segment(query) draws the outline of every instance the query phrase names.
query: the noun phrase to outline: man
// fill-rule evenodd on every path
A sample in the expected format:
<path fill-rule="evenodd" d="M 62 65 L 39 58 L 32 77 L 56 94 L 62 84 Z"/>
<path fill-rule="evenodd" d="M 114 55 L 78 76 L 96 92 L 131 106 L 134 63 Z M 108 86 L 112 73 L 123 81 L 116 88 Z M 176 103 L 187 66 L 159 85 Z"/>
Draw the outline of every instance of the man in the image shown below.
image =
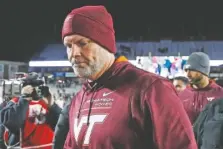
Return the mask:
<path fill-rule="evenodd" d="M 182 76 L 177 76 L 179 77 L 175 77 L 173 80 L 173 84 L 175 88 L 177 91 L 177 92 L 181 92 L 185 89 L 186 89 L 187 86 L 189 82 L 187 78 Z"/>
<path fill-rule="evenodd" d="M 193 124 L 199 114 L 203 109 L 206 104 L 215 99 L 223 97 L 223 89 L 213 81 L 209 79 L 210 67 L 210 60 L 207 54 L 206 54 L 202 52 L 195 52 L 190 55 L 186 64 L 185 67 L 186 74 L 189 80 L 190 86 L 182 92 L 179 94 L 180 98 L 183 102 L 184 107 L 192 123 Z"/>
<path fill-rule="evenodd" d="M 54 128 L 56 124 L 60 114 L 61 110 L 55 103 L 54 105 L 54 100 L 52 99 L 47 87 L 44 90 L 44 98 L 40 99 L 35 90 L 32 86 L 28 85 L 22 88 L 22 94 L 21 98 L 14 98 L 1 110 L 0 115 L 0 123 L 7 128 L 4 136 L 4 141 L 8 144 L 8 148 L 15 148 L 19 145 L 22 147 L 32 148 L 51 149 L 52 147 L 52 141 L 54 133 Z"/>
<path fill-rule="evenodd" d="M 64 120 L 69 120 L 69 130 L 64 147 L 64 149 L 122 149 L 133 149 L 137 148 L 142 149 L 197 149 L 191 125 L 187 116 L 172 84 L 167 80 L 156 75 L 137 68 L 131 64 L 124 57 L 115 59 L 116 47 L 112 17 L 103 6 L 85 6 L 72 11 L 65 19 L 62 31 L 62 36 L 63 42 L 67 49 L 68 58 L 71 63 L 75 73 L 81 77 L 89 79 L 71 102 L 69 113 L 69 118 Z"/>

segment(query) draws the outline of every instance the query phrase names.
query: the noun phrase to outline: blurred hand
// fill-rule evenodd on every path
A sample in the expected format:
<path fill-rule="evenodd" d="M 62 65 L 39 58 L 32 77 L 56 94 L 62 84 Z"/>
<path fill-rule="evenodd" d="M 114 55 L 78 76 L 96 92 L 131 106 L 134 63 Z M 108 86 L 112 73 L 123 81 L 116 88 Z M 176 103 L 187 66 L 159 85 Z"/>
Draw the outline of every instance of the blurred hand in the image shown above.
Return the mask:
<path fill-rule="evenodd" d="M 30 85 L 26 85 L 28 86 L 23 87 L 21 93 L 24 97 L 25 96 L 24 100 L 25 99 L 28 100 L 32 100 L 32 97 L 30 97 L 32 93 L 34 90 L 34 88 Z M 26 97 L 26 96 L 27 96 L 28 97 Z"/>
<path fill-rule="evenodd" d="M 54 103 L 55 102 L 54 98 L 53 98 L 51 93 L 49 89 L 49 87 L 44 87 L 43 92 L 44 97 L 43 98 L 44 102 L 49 106 L 47 107 L 51 107 Z"/>

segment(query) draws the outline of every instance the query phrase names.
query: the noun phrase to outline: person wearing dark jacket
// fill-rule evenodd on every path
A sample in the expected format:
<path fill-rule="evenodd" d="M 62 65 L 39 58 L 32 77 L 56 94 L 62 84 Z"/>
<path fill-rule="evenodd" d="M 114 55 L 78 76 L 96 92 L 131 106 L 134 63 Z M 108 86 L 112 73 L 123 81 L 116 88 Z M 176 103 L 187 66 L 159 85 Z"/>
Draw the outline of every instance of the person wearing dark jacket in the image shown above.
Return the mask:
<path fill-rule="evenodd" d="M 209 79 L 210 67 L 210 60 L 207 54 L 206 54 L 202 52 L 193 52 L 189 57 L 185 66 L 186 75 L 187 75 L 190 84 L 184 91 L 180 92 L 179 96 L 183 103 L 185 109 L 190 119 L 192 124 L 195 122 L 200 112 L 202 111 L 206 104 L 210 103 L 209 102 L 219 98 L 223 97 L 223 88 L 215 83 L 215 82 Z"/>
<path fill-rule="evenodd" d="M 6 149 L 6 147 L 4 141 L 4 136 L 5 128 L 1 122 L 0 124 L 0 149 Z M 5 102 L 7 101 L 3 101 L 0 105 L 0 111 L 5 107 L 7 103 Z"/>
<path fill-rule="evenodd" d="M 192 129 L 191 124 L 172 84 L 169 80 L 137 68 L 128 62 L 126 58 L 122 56 L 115 59 L 116 45 L 112 18 L 104 6 L 85 6 L 73 10 L 66 18 L 62 30 L 62 38 L 67 51 L 68 58 L 75 73 L 79 76 L 87 79 L 81 90 L 75 96 L 70 106 L 68 118 L 69 124 L 69 131 L 64 145 L 64 149 L 154 149 L 197 149 L 197 147 Z"/>
<path fill-rule="evenodd" d="M 63 108 L 62 110 L 59 118 L 54 132 L 53 145 L 52 149 L 63 149 L 64 143 L 65 143 L 66 137 L 69 131 L 69 114 L 70 102 L 68 102 Z"/>
<path fill-rule="evenodd" d="M 18 145 L 22 147 L 28 147 L 46 149 L 52 149 L 52 141 L 54 133 L 54 129 L 60 114 L 61 110 L 54 102 L 53 98 L 51 98 L 51 95 L 45 97 L 41 99 L 34 93 L 34 88 L 29 85 L 22 88 L 22 95 L 32 95 L 28 97 L 22 96 L 19 98 L 14 98 L 1 110 L 0 115 L 0 122 L 7 128 L 4 136 L 4 140 L 8 146 L 12 148 Z"/>
<path fill-rule="evenodd" d="M 198 149 L 222 149 L 223 147 L 223 98 L 219 98 L 221 99 L 214 100 L 208 103 L 201 112 L 195 122 L 193 127 L 196 141 L 197 141 Z"/>

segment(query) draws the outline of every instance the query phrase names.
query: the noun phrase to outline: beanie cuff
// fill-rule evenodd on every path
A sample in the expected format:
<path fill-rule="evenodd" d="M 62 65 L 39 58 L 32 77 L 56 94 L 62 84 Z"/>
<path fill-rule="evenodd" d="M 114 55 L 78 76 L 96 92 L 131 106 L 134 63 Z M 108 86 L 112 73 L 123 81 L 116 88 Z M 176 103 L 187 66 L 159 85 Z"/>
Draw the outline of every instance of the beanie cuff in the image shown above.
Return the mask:
<path fill-rule="evenodd" d="M 203 72 L 197 69 L 191 68 L 185 68 L 185 70 L 189 70 L 199 72 L 204 75 L 207 76 L 209 76 L 209 74 Z"/>

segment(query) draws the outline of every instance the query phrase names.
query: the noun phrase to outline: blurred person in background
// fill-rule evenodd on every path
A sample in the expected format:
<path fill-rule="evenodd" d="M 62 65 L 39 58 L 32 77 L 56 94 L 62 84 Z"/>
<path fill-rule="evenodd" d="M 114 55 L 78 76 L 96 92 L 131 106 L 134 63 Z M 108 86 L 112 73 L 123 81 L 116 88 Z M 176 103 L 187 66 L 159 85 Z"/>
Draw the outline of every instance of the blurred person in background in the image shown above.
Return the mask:
<path fill-rule="evenodd" d="M 0 149 L 6 149 L 6 148 L 4 140 L 4 136 L 5 128 L 1 122 L 0 123 Z M 5 100 L 0 104 L 0 110 L 2 110 L 7 104 Z"/>
<path fill-rule="evenodd" d="M 72 101 L 67 111 L 63 111 L 63 115 L 60 116 L 55 133 L 54 148 L 61 149 L 61 146 L 56 145 L 63 144 L 64 138 L 59 137 L 61 133 L 60 129 L 64 130 L 69 129 L 64 147 L 64 149 L 136 149 L 196 149 L 197 147 L 192 129 L 191 124 L 172 84 L 166 79 L 145 71 L 134 66 L 123 56 L 115 58 L 116 48 L 115 33 L 112 18 L 104 6 L 85 6 L 73 10 L 69 13 L 64 22 L 62 30 L 62 37 L 64 45 L 66 46 L 68 58 L 71 63 L 75 73 L 79 76 L 87 79 L 81 90 L 76 95 Z"/>
<path fill-rule="evenodd" d="M 141 69 L 143 68 L 143 65 L 141 59 L 138 59 L 137 65 L 136 66 Z"/>
<path fill-rule="evenodd" d="M 209 78 L 210 68 L 210 60 L 208 55 L 202 52 L 193 52 L 189 57 L 185 66 L 185 68 L 186 74 L 189 80 L 190 85 L 183 91 L 179 94 L 179 96 L 183 103 L 185 109 L 192 123 L 193 124 L 201 111 L 202 111 L 205 105 L 209 103 L 209 102 L 219 98 L 223 97 L 223 88 L 215 83 L 215 81 L 213 81 Z"/>
<path fill-rule="evenodd" d="M 189 83 L 188 79 L 186 77 L 182 76 L 178 76 L 178 77 L 173 78 L 173 84 L 175 88 L 177 91 L 178 92 L 180 92 L 186 89 L 186 88 Z"/>
<path fill-rule="evenodd" d="M 24 147 L 32 148 L 51 149 L 52 147 L 52 142 L 54 133 L 54 129 L 60 114 L 61 110 L 54 102 L 54 98 L 51 98 L 51 94 L 48 87 L 45 88 L 43 92 L 43 98 L 40 98 L 35 89 L 31 85 L 27 85 L 22 88 L 21 94 L 22 94 L 20 98 L 14 98 L 10 101 L 7 104 L 0 112 L 0 123 L 6 128 L 4 134 L 4 141 L 8 146 L 10 148 L 15 148 L 19 146 Z M 1 137 L 1 144 L 3 141 Z M 3 131 L 1 128 L 1 134 Z"/>

